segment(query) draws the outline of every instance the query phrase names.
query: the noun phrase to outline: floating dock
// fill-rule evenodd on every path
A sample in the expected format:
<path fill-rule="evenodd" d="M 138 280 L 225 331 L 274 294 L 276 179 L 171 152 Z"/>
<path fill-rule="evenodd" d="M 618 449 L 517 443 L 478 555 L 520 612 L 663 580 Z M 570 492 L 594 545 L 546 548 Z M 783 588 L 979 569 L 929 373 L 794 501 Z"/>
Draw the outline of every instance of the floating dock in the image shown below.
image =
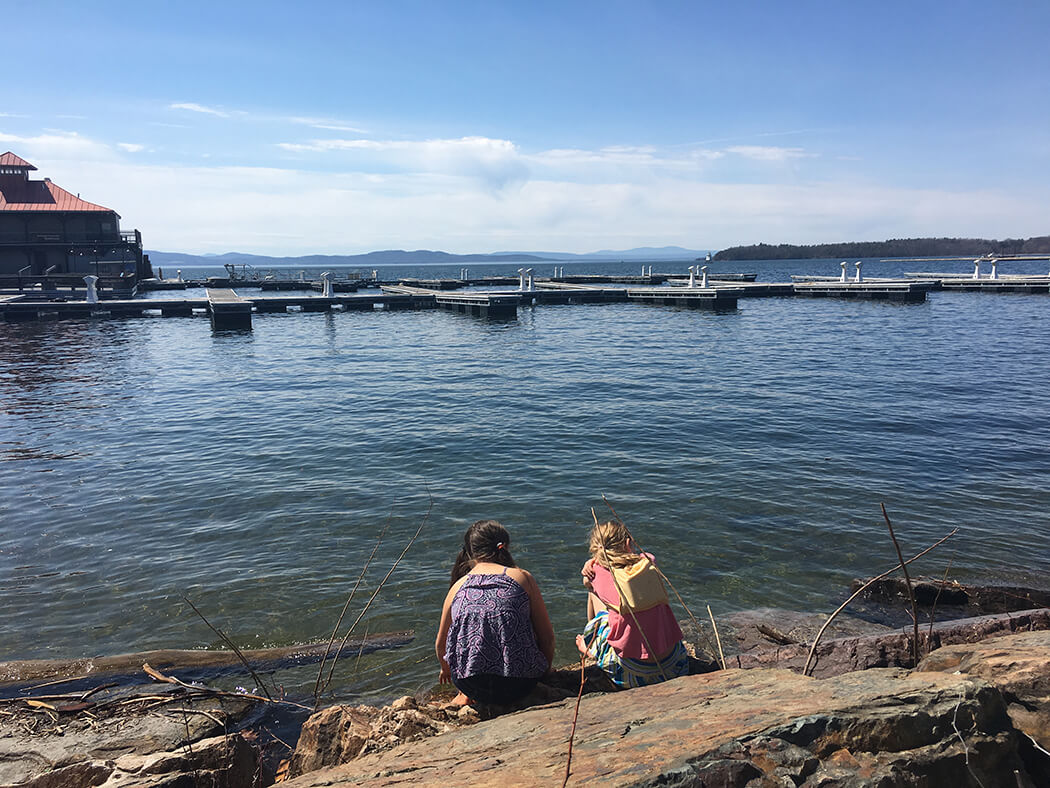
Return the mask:
<path fill-rule="evenodd" d="M 737 301 L 745 290 L 740 287 L 709 287 L 674 287 L 628 288 L 626 292 L 629 300 L 661 305 L 718 310 L 731 310 L 737 308 Z"/>
<path fill-rule="evenodd" d="M 795 295 L 814 297 L 828 297 L 862 299 L 875 299 L 915 303 L 924 302 L 932 285 L 922 281 L 878 281 L 874 280 L 860 281 L 823 280 L 823 281 L 794 282 L 793 288 Z"/>
<path fill-rule="evenodd" d="M 978 264 L 973 274 L 910 273 L 906 279 L 861 278 L 859 264 L 855 278 L 846 280 L 844 263 L 841 276 L 795 276 L 792 282 L 724 282 L 713 276 L 678 280 L 668 275 L 551 277 L 532 280 L 531 276 L 467 279 L 333 280 L 325 274 L 321 282 L 279 279 L 272 288 L 265 279 L 248 282 L 216 277 L 201 281 L 153 281 L 153 289 L 201 287 L 204 297 L 176 298 L 117 298 L 92 291 L 93 301 L 77 293 L 57 294 L 30 291 L 0 295 L 0 320 L 11 322 L 55 318 L 132 317 L 150 315 L 174 317 L 208 314 L 215 328 L 251 329 L 253 314 L 342 310 L 402 310 L 441 309 L 479 317 L 514 318 L 519 307 L 634 302 L 695 309 L 733 310 L 740 298 L 800 296 L 890 300 L 905 303 L 923 303 L 929 290 L 1029 293 L 1050 293 L 1050 276 L 999 275 L 994 266 L 991 276 L 981 276 Z M 244 295 L 249 287 L 266 294 Z M 465 289 L 486 286 L 506 289 Z"/>

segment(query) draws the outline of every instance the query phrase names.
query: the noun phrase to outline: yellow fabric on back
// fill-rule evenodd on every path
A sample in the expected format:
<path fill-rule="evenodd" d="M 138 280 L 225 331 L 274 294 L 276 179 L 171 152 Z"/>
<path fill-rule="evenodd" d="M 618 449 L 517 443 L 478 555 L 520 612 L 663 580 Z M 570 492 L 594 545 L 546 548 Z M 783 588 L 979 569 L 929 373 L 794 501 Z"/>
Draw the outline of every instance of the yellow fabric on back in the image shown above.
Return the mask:
<path fill-rule="evenodd" d="M 628 607 L 635 612 L 647 610 L 668 602 L 668 597 L 660 574 L 655 565 L 647 556 L 643 556 L 631 566 L 620 568 L 613 567 L 612 571 L 614 582 L 621 599 L 620 606 L 611 606 L 616 612 L 623 613 Z"/>

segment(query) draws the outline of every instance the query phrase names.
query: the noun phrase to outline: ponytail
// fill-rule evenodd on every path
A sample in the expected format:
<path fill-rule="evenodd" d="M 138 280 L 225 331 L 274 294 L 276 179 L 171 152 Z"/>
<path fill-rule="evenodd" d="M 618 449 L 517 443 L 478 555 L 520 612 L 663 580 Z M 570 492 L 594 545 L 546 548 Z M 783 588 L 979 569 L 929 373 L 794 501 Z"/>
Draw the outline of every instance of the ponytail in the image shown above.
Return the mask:
<path fill-rule="evenodd" d="M 463 545 L 456 558 L 450 577 L 450 587 L 465 575 L 479 562 L 486 561 L 508 567 L 516 566 L 509 550 L 510 539 L 509 534 L 500 522 L 493 520 L 479 520 L 472 524 L 464 534 Z"/>

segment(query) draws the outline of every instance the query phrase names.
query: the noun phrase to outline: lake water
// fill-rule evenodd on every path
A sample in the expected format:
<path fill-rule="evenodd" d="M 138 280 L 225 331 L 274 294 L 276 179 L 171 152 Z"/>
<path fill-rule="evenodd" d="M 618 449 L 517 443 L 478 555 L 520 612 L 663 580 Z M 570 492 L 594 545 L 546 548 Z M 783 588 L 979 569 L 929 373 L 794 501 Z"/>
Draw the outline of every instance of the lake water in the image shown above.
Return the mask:
<path fill-rule="evenodd" d="M 206 317 L 0 323 L 0 659 L 77 657 L 159 648 L 218 647 L 218 640 L 185 604 L 183 594 L 243 648 L 325 640 L 382 527 L 390 526 L 364 583 L 371 592 L 416 529 L 432 500 L 434 508 L 421 536 L 375 601 L 358 632 L 415 629 L 412 645 L 339 663 L 334 698 L 376 700 L 434 683 L 438 668 L 431 645 L 450 567 L 464 528 L 475 519 L 494 516 L 508 525 L 515 559 L 538 577 L 558 634 L 558 657 L 570 662 L 585 603 L 578 573 L 594 506 L 602 516 L 604 492 L 696 611 L 710 603 L 716 615 L 766 604 L 813 612 L 834 609 L 852 578 L 882 572 L 896 561 L 878 505 L 885 501 L 907 555 L 915 553 L 958 526 L 959 534 L 914 570 L 940 577 L 950 561 L 952 578 L 1049 585 L 1050 299 L 1044 295 L 941 294 L 920 305 L 803 298 L 743 299 L 735 312 L 715 313 L 630 304 L 522 308 L 516 320 L 488 321 L 442 311 L 257 315 L 251 332 L 213 332 Z M 756 271 L 761 281 L 838 272 L 838 261 L 717 263 L 712 270 Z M 870 263 L 866 275 L 891 275 L 904 270 L 972 271 L 968 263 Z M 379 276 L 458 276 L 459 267 L 381 268 Z M 276 676 L 294 696 L 312 689 L 315 667 Z M 638 272 L 636 264 L 566 264 L 566 273 Z M 470 267 L 471 276 L 513 272 L 517 265 Z M 1009 273 L 1047 272 L 1041 262 L 1003 267 Z M 687 264 L 656 264 L 654 270 L 683 271 Z"/>

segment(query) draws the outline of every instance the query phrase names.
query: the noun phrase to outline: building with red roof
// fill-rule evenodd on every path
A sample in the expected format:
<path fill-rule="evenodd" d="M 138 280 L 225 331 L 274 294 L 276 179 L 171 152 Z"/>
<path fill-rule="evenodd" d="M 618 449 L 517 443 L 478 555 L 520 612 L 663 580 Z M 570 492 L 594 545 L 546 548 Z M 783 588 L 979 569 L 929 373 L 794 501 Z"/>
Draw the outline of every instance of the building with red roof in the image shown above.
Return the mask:
<path fill-rule="evenodd" d="M 28 174 L 38 168 L 11 152 L 0 154 L 0 276 L 5 282 L 16 276 L 20 285 L 25 281 L 38 281 L 43 277 L 65 278 L 96 274 L 102 278 L 102 285 L 133 287 L 135 280 L 153 275 L 142 251 L 141 234 L 136 230 L 122 232 L 119 225 L 120 217 L 114 210 L 86 201 L 53 183 L 50 179 L 34 180 Z"/>

